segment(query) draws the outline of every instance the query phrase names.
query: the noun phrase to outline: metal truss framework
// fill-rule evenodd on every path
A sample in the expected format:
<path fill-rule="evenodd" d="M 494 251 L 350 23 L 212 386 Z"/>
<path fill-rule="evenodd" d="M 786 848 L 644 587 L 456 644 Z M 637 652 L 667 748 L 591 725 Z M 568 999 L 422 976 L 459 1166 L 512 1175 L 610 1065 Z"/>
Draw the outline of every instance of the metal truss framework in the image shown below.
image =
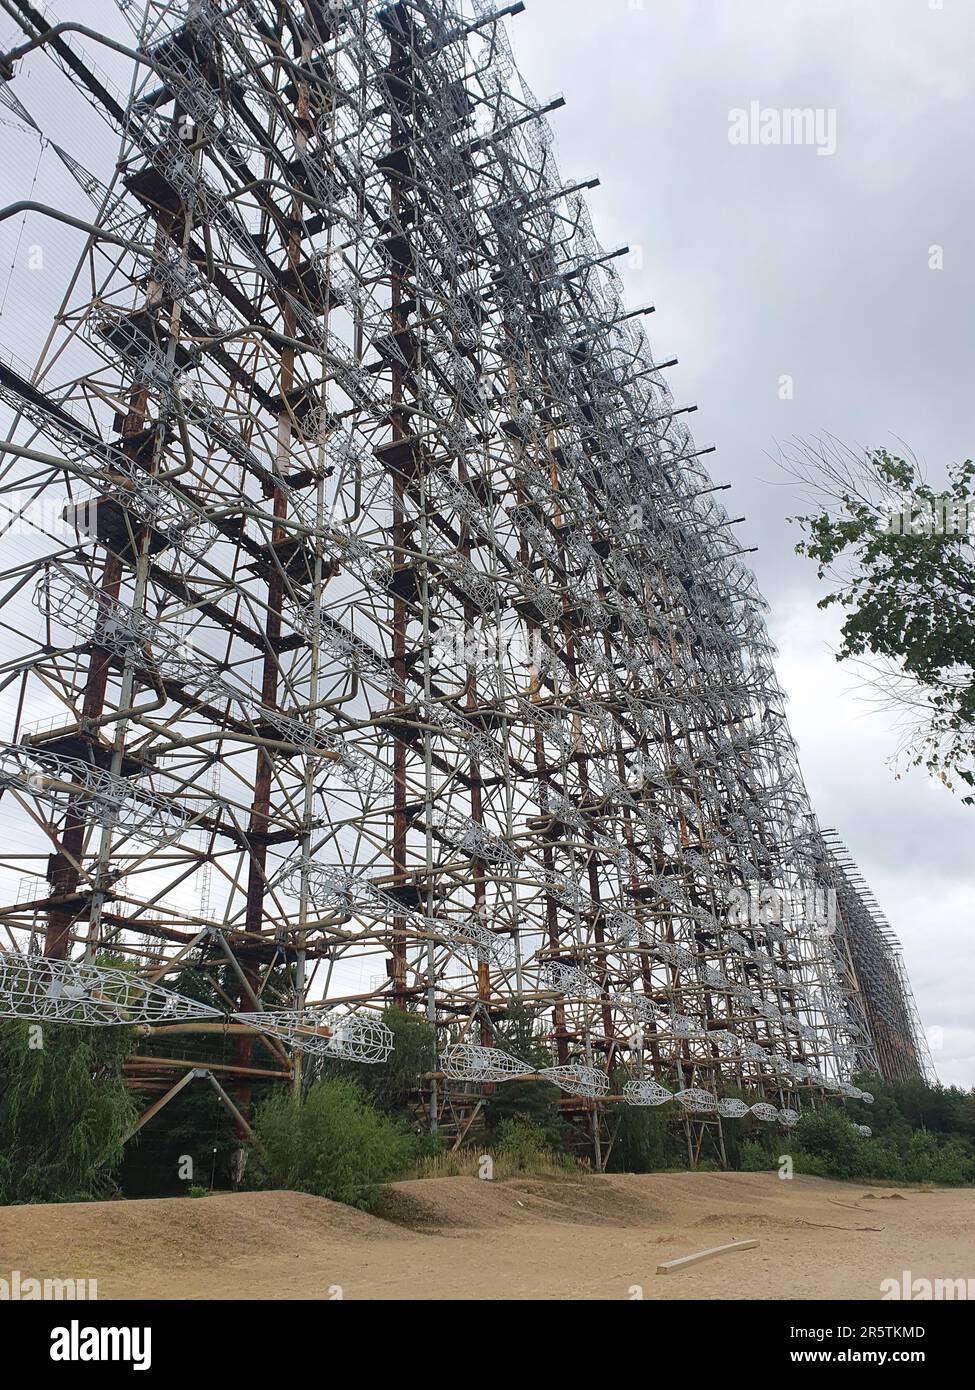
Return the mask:
<path fill-rule="evenodd" d="M 890 1083 L 920 1079 L 936 1084 L 937 1074 L 901 954 L 901 944 L 852 858 L 833 832 L 827 836 L 836 878 L 838 903 L 848 927 L 851 956 L 873 1044 L 873 1053 L 863 1061 Z"/>
<path fill-rule="evenodd" d="M 285 966 L 292 1011 L 328 1006 L 364 1030 L 390 1002 L 428 1017 L 448 1063 L 421 1084 L 431 1124 L 463 1126 L 487 1086 L 524 1066 L 493 1045 L 495 1023 L 514 999 L 539 1011 L 566 1113 L 601 1153 L 608 1102 L 656 1105 L 673 1093 L 702 1126 L 742 1112 L 733 1087 L 786 1122 L 825 1087 L 841 1093 L 856 1066 L 920 1068 L 902 979 L 873 988 L 869 921 L 816 824 L 798 766 L 758 593 L 684 418 L 636 313 L 624 307 L 615 257 L 598 245 L 582 193 L 596 181 L 565 180 L 555 164 L 548 113 L 516 72 L 503 21 L 523 7 L 408 0 L 398 3 L 123 3 L 112 46 L 132 61 L 132 92 L 120 98 L 87 55 L 100 36 L 63 31 L 22 0 L 3 5 L 122 142 L 109 184 L 54 145 L 87 200 L 85 253 L 39 363 L 30 373 L 0 362 L 0 395 L 15 424 L 3 449 L 0 495 L 15 514 L 44 494 L 67 490 L 66 527 L 4 569 L 2 598 L 32 592 L 37 618 L 0 670 L 14 708 L 0 762 L 3 796 L 36 844 L 3 860 L 27 885 L 0 915 L 10 946 L 60 960 L 116 952 L 155 982 L 178 966 L 212 970 L 217 932 L 241 975 L 237 1017 L 255 1025 L 270 972 Z M 787 911 L 728 922 L 731 890 L 774 888 Z M 40 131 L 11 56 L 0 98 L 20 124 Z M 807 911 L 810 888 L 839 892 L 836 930 Z M 286 1065 L 295 1020 L 267 1026 L 275 1066 Z M 254 1043 L 244 1028 L 235 1061 L 244 1077 Z"/>

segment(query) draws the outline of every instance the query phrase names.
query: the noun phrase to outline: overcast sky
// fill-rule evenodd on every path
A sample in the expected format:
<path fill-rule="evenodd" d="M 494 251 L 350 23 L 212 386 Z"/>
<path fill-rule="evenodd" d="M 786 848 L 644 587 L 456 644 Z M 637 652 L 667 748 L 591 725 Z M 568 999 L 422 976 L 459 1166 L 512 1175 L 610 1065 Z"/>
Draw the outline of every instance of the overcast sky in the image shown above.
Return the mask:
<path fill-rule="evenodd" d="M 699 442 L 718 445 L 709 462 L 717 479 L 735 484 L 723 498 L 732 516 L 747 515 L 741 534 L 764 593 L 807 783 L 822 823 L 841 832 L 899 934 L 940 1077 L 947 1082 L 975 1085 L 975 931 L 975 814 L 916 772 L 897 782 L 886 761 L 897 743 L 891 719 L 871 711 L 857 694 L 855 674 L 833 660 L 839 620 L 816 610 L 815 566 L 791 553 L 798 534 L 784 520 L 801 506 L 772 461 L 778 442 L 829 432 L 854 445 L 908 442 L 940 482 L 947 463 L 975 453 L 973 422 L 973 102 L 975 0 L 761 0 L 530 0 L 510 28 L 516 59 L 540 99 L 563 92 L 568 106 L 551 117 L 564 176 L 601 175 L 602 187 L 589 195 L 597 232 L 607 248 L 628 242 L 632 256 L 620 263 L 631 305 L 656 304 L 648 326 L 658 359 L 680 358 L 669 377 L 678 402 L 700 405 L 690 422 Z M 47 266 L 24 293 L 11 268 L 24 259 L 20 222 L 5 224 L 0 235 L 0 333 L 7 348 L 31 361 L 78 251 L 78 234 L 50 224 L 43 233 Z M 50 154 L 4 120 L 3 186 L 9 198 L 34 195 L 77 205 L 77 190 Z M 117 147 L 109 133 L 73 137 L 89 108 L 47 102 L 46 58 L 22 65 L 15 90 L 66 145 L 100 171 Z M 754 103 L 763 109 L 818 108 L 831 147 L 731 144 L 729 115 Z M 58 17 L 80 17 L 125 38 L 118 10 L 109 0 L 60 0 Z M 97 61 L 125 84 L 124 62 L 101 50 Z M 2 39 L 17 42 L 16 27 L 3 15 Z M 943 270 L 928 268 L 934 246 L 943 248 Z M 781 399 L 783 377 L 792 378 L 792 399 Z"/>
<path fill-rule="evenodd" d="M 839 620 L 814 607 L 822 592 L 812 563 L 793 554 L 798 497 L 770 460 L 780 442 L 829 432 L 854 445 L 908 442 L 940 483 L 947 463 L 974 454 L 973 227 L 975 0 L 799 0 L 528 0 L 527 11 L 511 22 L 512 45 L 525 77 L 541 99 L 563 92 L 568 106 L 551 117 L 564 176 L 599 174 L 603 185 L 589 196 L 598 235 L 607 248 L 629 243 L 635 254 L 620 263 L 631 304 L 656 304 L 647 326 L 658 357 L 681 359 L 668 375 L 677 400 L 700 406 L 689 421 L 699 442 L 718 445 L 708 461 L 717 479 L 735 484 L 724 500 L 732 516 L 747 515 L 741 533 L 766 598 L 806 780 L 822 823 L 841 832 L 899 936 L 939 1073 L 945 1082 L 975 1085 L 975 813 L 917 772 L 896 781 L 887 761 L 897 742 L 891 719 L 865 706 L 853 671 L 835 662 Z M 761 108 L 814 108 L 835 121 L 835 153 L 819 155 L 816 146 L 730 144 L 730 112 Z M 943 247 L 943 270 L 929 270 L 930 247 Z M 783 376 L 793 378 L 793 399 L 779 398 Z"/>

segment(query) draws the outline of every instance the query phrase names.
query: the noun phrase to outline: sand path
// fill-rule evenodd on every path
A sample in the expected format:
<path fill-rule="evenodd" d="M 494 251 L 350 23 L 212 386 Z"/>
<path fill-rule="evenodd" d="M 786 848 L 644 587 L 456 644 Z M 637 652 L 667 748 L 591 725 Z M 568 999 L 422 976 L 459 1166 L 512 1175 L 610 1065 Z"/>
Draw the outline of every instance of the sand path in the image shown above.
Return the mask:
<path fill-rule="evenodd" d="M 19 1268 L 23 1277 L 95 1277 L 100 1297 L 313 1299 L 424 1299 L 614 1299 L 643 1298 L 879 1299 L 882 1281 L 911 1270 L 913 1277 L 975 1279 L 975 1190 L 891 1189 L 764 1174 L 672 1174 L 529 1177 L 489 1183 L 463 1177 L 396 1183 L 387 1210 L 394 1220 L 363 1214 L 318 1198 L 285 1192 L 0 1209 L 0 1279 Z M 658 1262 L 744 1237 L 759 1239 L 759 1246 L 669 1276 L 655 1274 Z"/>

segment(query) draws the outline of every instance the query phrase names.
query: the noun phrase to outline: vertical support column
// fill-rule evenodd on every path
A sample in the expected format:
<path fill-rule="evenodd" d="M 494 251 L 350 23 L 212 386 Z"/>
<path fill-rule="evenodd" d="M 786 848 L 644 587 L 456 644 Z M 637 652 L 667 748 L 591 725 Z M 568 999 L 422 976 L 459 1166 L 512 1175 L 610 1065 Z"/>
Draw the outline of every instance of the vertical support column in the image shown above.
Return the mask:
<path fill-rule="evenodd" d="M 389 186 L 390 233 L 388 241 L 390 280 L 390 324 L 394 340 L 408 328 L 406 280 L 412 266 L 412 247 L 408 235 L 399 236 L 399 230 L 409 218 L 407 175 L 412 166 L 411 145 L 412 136 L 413 70 L 411 42 L 412 18 L 405 6 L 397 2 L 382 18 L 389 42 L 388 86 L 393 94 L 390 115 L 390 147 L 386 164 Z M 411 424 L 406 402 L 407 372 L 394 356 L 392 369 L 391 452 L 392 456 L 394 572 L 406 546 L 410 531 L 405 512 L 405 472 L 409 467 Z M 400 737 L 394 742 L 391 859 L 395 889 L 405 886 L 408 866 L 407 847 L 408 824 L 406 776 L 408 744 Z M 402 596 L 394 591 L 392 599 L 392 667 L 395 680 L 392 692 L 392 707 L 402 709 L 406 703 L 404 688 L 407 672 L 407 606 Z M 394 917 L 388 972 L 391 980 L 393 1004 L 402 1008 L 407 1001 L 406 976 L 407 957 L 406 918 Z"/>

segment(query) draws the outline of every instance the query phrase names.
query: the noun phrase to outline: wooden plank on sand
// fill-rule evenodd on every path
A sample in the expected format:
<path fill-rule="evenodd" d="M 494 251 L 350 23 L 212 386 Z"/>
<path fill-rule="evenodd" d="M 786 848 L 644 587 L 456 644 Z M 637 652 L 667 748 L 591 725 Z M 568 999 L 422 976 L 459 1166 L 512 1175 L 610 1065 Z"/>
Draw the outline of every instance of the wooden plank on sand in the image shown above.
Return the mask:
<path fill-rule="evenodd" d="M 741 1240 L 695 1253 L 658 1264 L 656 1273 L 663 1274 L 674 1272 L 691 1265 L 702 1262 L 730 1251 L 752 1249 L 759 1244 L 758 1240 Z"/>

